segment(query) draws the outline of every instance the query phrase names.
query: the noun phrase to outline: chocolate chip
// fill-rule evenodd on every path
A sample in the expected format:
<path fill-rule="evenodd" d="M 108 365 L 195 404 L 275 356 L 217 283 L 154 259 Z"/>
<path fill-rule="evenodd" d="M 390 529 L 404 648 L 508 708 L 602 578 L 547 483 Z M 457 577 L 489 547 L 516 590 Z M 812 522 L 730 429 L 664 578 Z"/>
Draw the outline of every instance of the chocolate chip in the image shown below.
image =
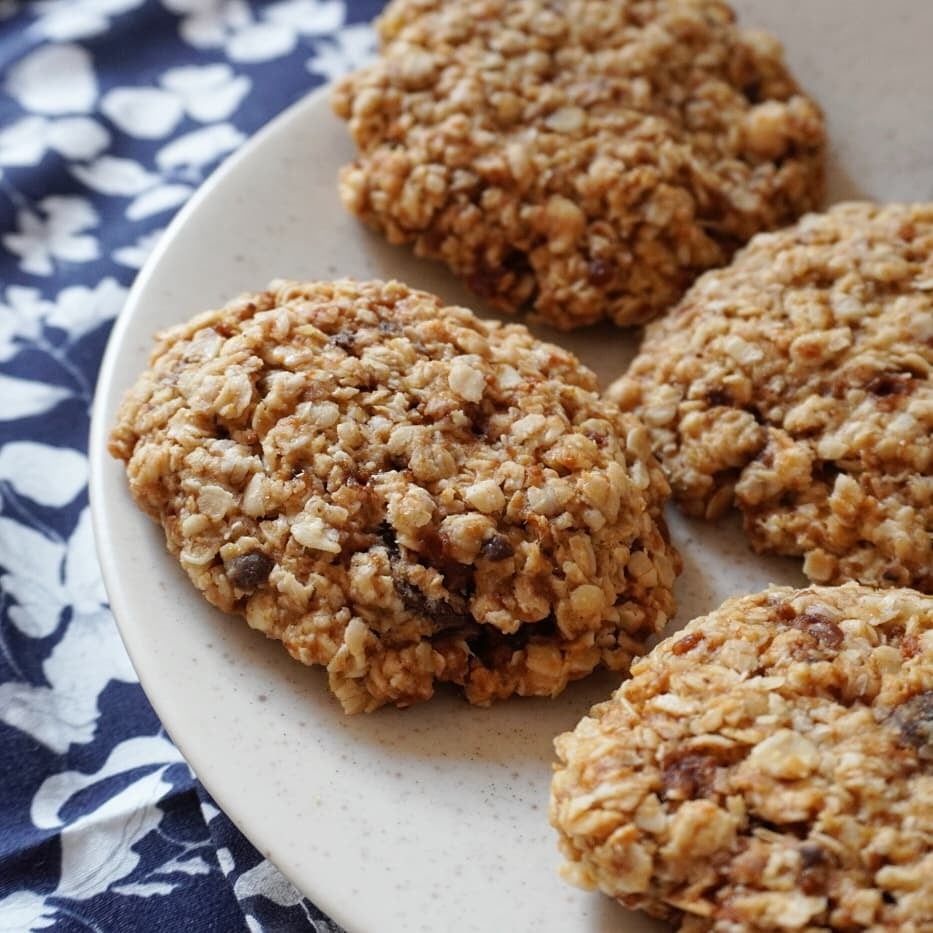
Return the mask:
<path fill-rule="evenodd" d="M 798 885 L 805 894 L 814 895 L 824 891 L 828 880 L 829 873 L 833 863 L 833 859 L 827 851 L 818 845 L 811 843 L 806 843 L 798 849 L 801 860 L 801 868 L 798 878 Z"/>
<path fill-rule="evenodd" d="M 523 250 L 513 249 L 505 257 L 503 261 L 503 267 L 508 271 L 516 275 L 525 275 L 533 271 L 527 255 Z"/>
<path fill-rule="evenodd" d="M 901 406 L 903 398 L 911 393 L 916 384 L 912 373 L 899 372 L 897 373 L 883 373 L 875 377 L 867 385 L 865 389 L 877 398 L 876 404 L 879 409 L 886 412 L 893 412 Z"/>
<path fill-rule="evenodd" d="M 458 611 L 448 603 L 441 601 L 436 604 L 431 615 L 432 620 L 439 630 L 452 630 L 473 631 L 474 620 L 470 614 Z"/>
<path fill-rule="evenodd" d="M 707 403 L 712 407 L 721 407 L 730 406 L 733 402 L 732 396 L 728 390 L 721 387 L 709 390 L 706 394 Z"/>
<path fill-rule="evenodd" d="M 515 552 L 514 548 L 510 541 L 503 535 L 499 534 L 495 534 L 482 544 L 481 551 L 482 555 L 492 561 L 498 561 L 506 559 L 513 556 Z"/>
<path fill-rule="evenodd" d="M 461 611 L 446 601 L 430 599 L 418 588 L 402 578 L 393 578 L 394 586 L 404 606 L 407 610 L 430 620 L 436 627 L 436 634 L 449 633 L 453 630 L 470 629 L 475 622 L 469 614 Z"/>
<path fill-rule="evenodd" d="M 828 486 L 832 487 L 836 479 L 842 472 L 836 463 L 829 461 L 817 461 L 812 468 L 811 475 L 815 482 L 823 483 Z"/>
<path fill-rule="evenodd" d="M 933 690 L 926 690 L 913 696 L 894 710 L 890 717 L 898 731 L 902 742 L 915 748 L 920 759 L 927 761 L 933 760 Z"/>
<path fill-rule="evenodd" d="M 749 103 L 754 104 L 760 103 L 762 99 L 762 86 L 760 80 L 753 80 L 743 86 L 742 91 Z"/>
<path fill-rule="evenodd" d="M 348 331 L 342 330 L 330 337 L 331 344 L 344 350 L 349 353 L 353 350 L 355 343 L 355 335 Z"/>
<path fill-rule="evenodd" d="M 467 278 L 467 285 L 482 298 L 491 299 L 497 297 L 502 287 L 503 280 L 508 276 L 520 278 L 531 273 L 531 267 L 528 260 L 527 254 L 520 250 L 511 250 L 502 260 L 498 266 L 490 265 L 484 258 L 480 258 L 475 269 Z"/>
<path fill-rule="evenodd" d="M 496 296 L 502 275 L 501 271 L 485 265 L 479 265 L 472 273 L 467 276 L 466 281 L 469 288 L 481 298 L 491 299 Z"/>
<path fill-rule="evenodd" d="M 874 377 L 866 386 L 866 390 L 878 397 L 885 397 L 903 394 L 909 391 L 912 378 L 912 373 L 882 373 Z"/>
<path fill-rule="evenodd" d="M 474 571 L 471 565 L 461 563 L 451 556 L 451 543 L 446 533 L 429 530 L 422 533 L 418 546 L 418 553 L 426 564 L 439 571 L 443 578 L 445 588 L 451 593 L 465 598 L 472 594 L 475 588 Z"/>
<path fill-rule="evenodd" d="M 402 602 L 404 607 L 409 611 L 422 615 L 431 615 L 430 604 L 422 591 L 404 579 L 398 578 L 393 578 L 394 587 Z"/>
<path fill-rule="evenodd" d="M 398 544 L 394 527 L 387 521 L 382 521 L 378 526 L 376 530 L 376 534 L 385 547 L 390 561 L 396 561 L 400 556 L 400 549 Z"/>
<path fill-rule="evenodd" d="M 808 843 L 800 847 L 799 851 L 801 858 L 801 863 L 804 868 L 811 868 L 817 865 L 826 864 L 829 860 L 826 850 L 816 844 Z"/>
<path fill-rule="evenodd" d="M 593 285 L 599 287 L 607 285 L 613 280 L 615 273 L 615 267 L 611 262 L 598 258 L 592 260 L 588 263 L 587 272 L 588 281 Z"/>
<path fill-rule="evenodd" d="M 715 776 L 717 762 L 712 756 L 702 753 L 689 752 L 665 764 L 662 777 L 665 798 L 679 800 L 691 800 L 709 795 Z"/>
<path fill-rule="evenodd" d="M 226 573 L 230 582 L 239 589 L 248 590 L 254 589 L 266 582 L 275 564 L 272 558 L 260 550 L 255 550 L 240 555 L 232 559 L 225 567 Z"/>
<path fill-rule="evenodd" d="M 551 614 L 538 622 L 523 624 L 515 633 L 504 634 L 493 626 L 483 624 L 475 636 L 468 639 L 468 644 L 472 654 L 482 666 L 492 670 L 498 670 L 509 664 L 515 652 L 525 650 L 529 644 L 550 643 L 557 637 L 558 629 L 555 615 Z"/>
<path fill-rule="evenodd" d="M 844 634 L 836 623 L 814 610 L 806 610 L 803 614 L 795 616 L 787 622 L 789 626 L 805 632 L 815 639 L 822 646 L 834 650 L 839 648 L 844 640 Z"/>

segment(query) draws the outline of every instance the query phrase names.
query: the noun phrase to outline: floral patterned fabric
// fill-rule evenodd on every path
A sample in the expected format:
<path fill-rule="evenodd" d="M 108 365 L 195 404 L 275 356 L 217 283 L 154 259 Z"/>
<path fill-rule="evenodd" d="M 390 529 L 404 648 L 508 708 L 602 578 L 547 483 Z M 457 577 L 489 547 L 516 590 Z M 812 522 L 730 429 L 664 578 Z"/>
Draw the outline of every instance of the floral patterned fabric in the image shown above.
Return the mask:
<path fill-rule="evenodd" d="M 373 41 L 368 23 L 382 4 L 377 0 L 31 0 L 0 0 L 0 932 L 157 930 L 277 931 L 337 929 L 254 850 L 204 792 L 167 736 L 137 683 L 110 615 L 94 551 L 87 499 L 87 431 L 97 370 L 112 321 L 122 308 L 130 283 L 173 215 L 218 163 L 286 106 L 368 56 Z"/>

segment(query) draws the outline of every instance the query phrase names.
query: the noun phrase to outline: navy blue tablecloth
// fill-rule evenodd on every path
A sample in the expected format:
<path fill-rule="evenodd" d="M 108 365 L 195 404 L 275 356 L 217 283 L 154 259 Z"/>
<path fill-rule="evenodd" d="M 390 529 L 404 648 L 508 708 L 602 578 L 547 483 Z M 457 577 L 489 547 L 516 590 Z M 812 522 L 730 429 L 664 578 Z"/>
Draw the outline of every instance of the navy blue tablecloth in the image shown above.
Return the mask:
<path fill-rule="evenodd" d="M 167 736 L 139 686 L 110 615 L 94 551 L 87 499 L 87 432 L 97 370 L 112 322 L 121 310 L 130 284 L 174 213 L 217 165 L 276 114 L 316 86 L 357 65 L 372 52 L 371 20 L 381 0 L 283 0 L 267 3 L 225 0 L 0 0 L 0 933 L 35 931 L 332 931 L 337 929 L 255 851 L 205 793 Z"/>

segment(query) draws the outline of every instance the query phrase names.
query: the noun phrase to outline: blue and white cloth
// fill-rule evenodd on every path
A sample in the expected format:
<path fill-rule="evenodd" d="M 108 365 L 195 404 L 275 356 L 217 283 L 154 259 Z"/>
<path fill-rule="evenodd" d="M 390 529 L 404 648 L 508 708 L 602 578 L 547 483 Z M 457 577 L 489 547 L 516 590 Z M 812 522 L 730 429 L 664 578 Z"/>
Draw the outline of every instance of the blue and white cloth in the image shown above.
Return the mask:
<path fill-rule="evenodd" d="M 369 24 L 382 0 L 31 0 L 0 0 L 0 933 L 46 930 L 106 933 L 141 930 L 246 931 L 338 930 L 255 851 L 205 793 L 167 736 L 138 685 L 110 615 L 94 551 L 87 499 L 87 432 L 97 370 L 112 321 L 119 314 L 133 278 L 174 213 L 223 158 L 290 103 L 369 56 L 373 42 Z"/>

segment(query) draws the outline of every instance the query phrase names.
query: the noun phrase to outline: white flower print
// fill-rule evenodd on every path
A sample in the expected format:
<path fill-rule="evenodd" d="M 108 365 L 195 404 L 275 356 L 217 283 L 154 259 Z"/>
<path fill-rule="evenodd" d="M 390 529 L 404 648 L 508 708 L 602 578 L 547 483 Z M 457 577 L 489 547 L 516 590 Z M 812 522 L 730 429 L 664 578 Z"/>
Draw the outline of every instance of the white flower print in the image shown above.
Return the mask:
<path fill-rule="evenodd" d="M 314 54 L 306 61 L 306 67 L 311 73 L 321 75 L 328 80 L 333 80 L 364 64 L 372 57 L 376 45 L 374 32 L 368 23 L 353 24 L 335 32 L 333 36 L 321 41 L 315 45 Z"/>
<path fill-rule="evenodd" d="M 106 155 L 89 164 L 72 166 L 70 172 L 87 187 L 99 194 L 134 198 L 126 209 L 126 215 L 129 219 L 136 220 L 173 208 L 186 201 L 194 189 L 191 185 L 178 183 L 164 183 L 161 175 L 149 172 L 133 160 Z"/>
<path fill-rule="evenodd" d="M 4 167 L 19 167 L 37 165 L 48 151 L 54 151 L 68 159 L 91 159 L 105 149 L 110 139 L 109 135 L 95 120 L 85 117 L 67 117 L 51 120 L 31 114 L 14 122 L 0 131 L 0 173 Z"/>
<path fill-rule="evenodd" d="M 142 267 L 163 234 L 164 229 L 159 228 L 142 235 L 132 244 L 113 250 L 112 257 L 114 261 L 125 267 L 138 270 Z"/>
<path fill-rule="evenodd" d="M 67 354 L 78 340 L 115 316 L 125 301 L 126 289 L 111 277 L 105 277 L 93 287 L 79 285 L 66 287 L 51 301 L 43 298 L 38 289 L 21 286 L 9 286 L 0 305 L 0 363 L 11 359 L 27 347 L 44 354 L 49 374 L 55 365 L 72 385 L 73 389 L 0 375 L 0 386 L 6 393 L 4 406 L 0 407 L 0 420 L 41 414 L 66 398 L 77 396 L 90 406 L 93 386 Z"/>
<path fill-rule="evenodd" d="M 103 33 L 109 28 L 111 18 L 140 6 L 145 0 L 37 0 L 33 4 L 33 12 L 39 18 L 33 27 L 34 31 L 47 38 L 58 42 L 87 38 Z"/>
<path fill-rule="evenodd" d="M 20 257 L 19 267 L 25 272 L 42 276 L 52 275 L 55 260 L 73 262 L 86 262 L 97 258 L 99 251 L 97 239 L 85 232 L 99 225 L 99 215 L 88 200 L 75 196 L 48 196 L 37 204 L 38 212 L 25 205 L 17 211 L 18 232 L 4 235 L 1 242 L 11 252 Z"/>
<path fill-rule="evenodd" d="M 160 87 L 117 87 L 105 94 L 101 104 L 102 111 L 123 131 L 138 138 L 155 139 L 171 134 L 184 116 L 208 125 L 178 136 L 156 153 L 155 162 L 162 175 L 150 172 L 133 160 L 105 154 L 86 164 L 73 166 L 70 172 L 86 186 L 99 194 L 133 198 L 126 210 L 127 219 L 138 220 L 177 207 L 189 197 L 211 163 L 239 147 L 247 139 L 231 122 L 224 122 L 238 107 L 252 85 L 249 77 L 236 75 L 228 64 L 171 68 L 159 78 Z"/>
<path fill-rule="evenodd" d="M 17 493 L 49 507 L 61 507 L 72 501 L 83 489 L 87 481 L 87 460 L 84 454 L 67 448 L 58 448 L 30 441 L 11 441 L 0 447 L 0 490 L 5 482 Z"/>
<path fill-rule="evenodd" d="M 123 132 L 140 139 L 160 139 L 170 134 L 183 116 L 183 108 L 176 96 L 160 88 L 148 87 L 118 87 L 106 92 L 101 101 L 101 111 Z"/>
<path fill-rule="evenodd" d="M 18 891 L 0 900 L 0 933 L 30 933 L 48 928 L 55 923 L 55 908 L 47 905 L 44 897 L 25 891 Z"/>
<path fill-rule="evenodd" d="M 44 638 L 54 632 L 59 623 L 64 600 L 62 585 L 58 578 L 64 556 L 64 546 L 19 522 L 0 516 L 0 557 L 2 596 L 10 622 L 24 635 L 31 638 Z M 6 703 L 0 705 L 0 715 L 5 719 L 10 710 Z M 0 685 L 0 690 L 11 686 L 7 683 Z"/>
<path fill-rule="evenodd" d="M 0 362 L 5 362 L 17 354 L 22 346 L 38 340 L 41 336 L 43 318 L 51 307 L 51 303 L 44 300 L 37 289 L 18 286 L 9 286 L 6 290 L 6 301 L 0 303 Z"/>
<path fill-rule="evenodd" d="M 157 736 L 128 739 L 116 746 L 98 772 L 90 774 L 74 771 L 66 771 L 47 778 L 39 788 L 32 802 L 31 819 L 39 829 L 55 829 L 60 831 L 62 854 L 61 882 L 54 895 L 75 900 L 84 900 L 102 893 L 133 873 L 141 859 L 134 847 L 151 832 L 158 829 L 164 815 L 157 805 L 173 788 L 165 779 L 165 773 L 171 765 L 182 762 L 181 756 L 171 743 Z M 89 788 L 105 788 L 110 777 L 145 768 L 150 770 L 91 810 L 67 822 L 60 814 L 74 796 Z M 145 893 L 169 893 L 175 885 L 162 883 L 162 889 Z"/>
<path fill-rule="evenodd" d="M 128 207 L 126 213 L 127 218 L 131 220 L 139 220 L 177 207 L 185 202 L 195 190 L 191 185 L 180 183 L 171 183 L 156 186 L 140 194 Z"/>
<path fill-rule="evenodd" d="M 85 185 L 98 193 L 110 196 L 131 196 L 139 194 L 155 186 L 161 181 L 160 176 L 148 172 L 133 160 L 108 155 L 104 155 L 90 164 L 73 166 L 70 172 Z"/>
<path fill-rule="evenodd" d="M 67 333 L 69 343 L 76 341 L 106 322 L 111 321 L 121 309 L 125 301 L 127 290 L 114 279 L 110 277 L 106 277 L 92 287 L 81 285 L 67 287 L 60 292 L 44 316 L 46 326 L 60 329 Z"/>
<path fill-rule="evenodd" d="M 63 635 L 41 667 L 46 684 L 34 684 L 21 679 L 0 683 L 0 719 L 56 752 L 63 753 L 74 743 L 84 744 L 93 740 L 97 726 L 99 696 L 110 681 L 135 682 L 136 678 L 105 603 L 106 598 L 94 550 L 89 510 L 85 508 L 66 546 L 25 525 L 0 516 L 0 582 L 7 605 L 7 616 L 20 632 L 30 638 L 47 638 L 61 623 L 65 609 L 71 608 L 71 620 Z M 64 490 L 54 493 L 58 500 L 67 494 Z M 81 480 L 86 479 L 86 464 Z"/>
<path fill-rule="evenodd" d="M 303 897 L 272 863 L 264 859 L 252 868 L 242 873 L 237 879 L 234 886 L 234 895 L 241 901 L 248 897 L 263 896 L 282 906 L 295 906 L 302 903 Z"/>
<path fill-rule="evenodd" d="M 345 9 L 340 0 L 285 0 L 260 8 L 255 14 L 245 0 L 162 0 L 170 10 L 183 15 L 180 31 L 183 39 L 195 47 L 204 49 L 221 48 L 232 61 L 251 63 L 266 61 L 287 55 L 294 49 L 300 36 L 324 35 L 335 30 L 343 23 Z"/>
<path fill-rule="evenodd" d="M 0 407 L 0 422 L 31 417 L 45 413 L 54 407 L 72 394 L 66 389 L 40 382 L 13 377 L 0 373 L 0 397 L 5 401 Z"/>
<path fill-rule="evenodd" d="M 6 91 L 26 110 L 46 115 L 55 115 L 90 112 L 97 98 L 98 87 L 89 52 L 81 46 L 70 44 L 41 46 L 25 56 L 10 68 L 5 85 Z"/>
<path fill-rule="evenodd" d="M 246 136 L 231 123 L 220 123 L 196 130 L 178 137 L 159 151 L 156 156 L 157 165 L 164 170 L 181 167 L 186 167 L 192 170 L 201 170 L 221 157 L 237 149 L 246 141 Z"/>
<path fill-rule="evenodd" d="M 186 113 L 195 120 L 205 123 L 227 119 L 238 107 L 250 89 L 251 81 L 246 75 L 236 75 L 231 67 L 225 64 L 213 64 L 204 66 L 187 66 L 170 69 L 162 76 L 161 84 L 178 96 Z"/>
<path fill-rule="evenodd" d="M 204 66 L 187 66 L 170 69 L 159 78 L 160 87 L 117 87 L 107 92 L 102 98 L 101 109 L 121 130 L 132 136 L 142 139 L 160 139 L 171 133 L 186 114 L 194 120 L 205 123 L 226 119 L 235 111 L 250 89 L 251 81 L 247 76 L 235 74 L 228 64 L 212 64 Z"/>
<path fill-rule="evenodd" d="M 264 15 L 270 22 L 291 28 L 301 35 L 326 35 L 334 32 L 342 26 L 345 16 L 344 4 L 336 0 L 281 0 L 281 2 L 270 4 L 266 9 Z"/>

